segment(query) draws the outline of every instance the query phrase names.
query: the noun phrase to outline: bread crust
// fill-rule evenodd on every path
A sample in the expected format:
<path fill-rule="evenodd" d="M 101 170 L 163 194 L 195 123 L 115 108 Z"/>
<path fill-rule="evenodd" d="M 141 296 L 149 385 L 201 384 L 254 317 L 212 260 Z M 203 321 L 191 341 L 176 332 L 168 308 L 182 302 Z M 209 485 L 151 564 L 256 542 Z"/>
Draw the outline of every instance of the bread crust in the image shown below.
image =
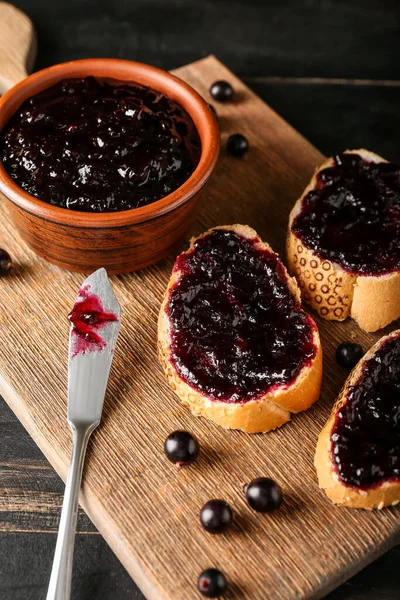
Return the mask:
<path fill-rule="evenodd" d="M 303 198 L 317 186 L 317 176 L 320 171 L 335 164 L 332 157 L 317 168 L 309 184 L 294 206 L 290 214 L 287 241 L 287 256 L 289 273 L 296 277 L 302 293 L 302 298 L 316 310 L 321 317 L 328 320 L 343 320 L 350 316 L 355 319 L 363 330 L 371 332 L 382 328 L 400 317 L 400 272 L 398 271 L 384 275 L 364 276 L 351 273 L 342 268 L 339 264 L 319 257 L 312 250 L 308 248 L 292 230 L 292 225 L 295 218 L 301 211 Z M 372 162 L 388 162 L 381 157 L 364 149 L 346 150 L 346 154 L 358 154 L 363 158 Z"/>
<path fill-rule="evenodd" d="M 354 508 L 373 509 L 380 509 L 387 506 L 396 506 L 400 500 L 400 482 L 385 482 L 369 490 L 361 490 L 355 487 L 349 486 L 340 481 L 339 477 L 334 468 L 331 453 L 331 435 L 337 413 L 347 400 L 348 387 L 356 384 L 362 372 L 365 363 L 388 339 L 400 336 L 400 330 L 396 330 L 389 335 L 383 337 L 369 350 L 352 371 L 346 381 L 335 403 L 330 416 L 323 428 L 319 436 L 316 449 L 314 462 L 317 472 L 319 487 L 323 489 L 332 502 L 337 505 Z"/>
<path fill-rule="evenodd" d="M 291 412 L 298 412 L 309 408 L 319 397 L 322 375 L 322 350 L 317 327 L 314 322 L 314 343 L 317 349 L 316 354 L 310 365 L 305 365 L 291 385 L 287 386 L 278 386 L 260 398 L 237 404 L 210 399 L 184 381 L 177 372 L 170 358 L 170 321 L 165 309 L 169 299 L 171 289 L 181 276 L 180 271 L 173 271 L 159 314 L 158 325 L 158 344 L 159 356 L 164 369 L 167 380 L 184 405 L 188 406 L 196 416 L 203 416 L 228 429 L 239 429 L 249 433 L 265 432 L 279 427 L 289 420 Z M 250 239 L 258 238 L 257 233 L 248 226 L 240 225 L 214 227 L 208 230 L 197 238 L 192 238 L 188 249 L 184 254 L 189 253 L 192 249 L 196 240 L 207 235 L 216 229 L 232 230 L 241 235 Z M 299 300 L 300 294 L 296 281 L 287 275 L 287 284 L 292 294 Z M 258 241 L 257 246 L 261 249 L 272 250 L 268 244 Z"/>

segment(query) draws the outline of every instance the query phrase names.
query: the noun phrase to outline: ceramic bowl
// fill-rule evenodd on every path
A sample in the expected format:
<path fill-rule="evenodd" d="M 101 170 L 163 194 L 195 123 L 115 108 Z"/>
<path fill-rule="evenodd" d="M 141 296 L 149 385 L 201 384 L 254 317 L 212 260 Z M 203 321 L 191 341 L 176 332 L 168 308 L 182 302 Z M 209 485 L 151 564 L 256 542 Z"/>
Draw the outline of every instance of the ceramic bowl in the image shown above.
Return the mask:
<path fill-rule="evenodd" d="M 22 238 L 33 251 L 45 259 L 69 270 L 87 273 L 104 266 L 110 273 L 122 273 L 138 269 L 154 263 L 166 256 L 187 232 L 193 219 L 200 192 L 212 173 L 219 154 L 219 130 L 215 117 L 202 97 L 187 84 L 171 74 L 155 67 L 136 62 L 114 59 L 86 59 L 59 64 L 34 73 L 10 89 L 0 100 L 0 134 L 5 125 L 25 100 L 64 79 L 89 76 L 115 79 L 147 85 L 163 93 L 181 105 L 193 119 L 201 140 L 201 156 L 198 166 L 187 181 L 171 194 L 146 206 L 119 212 L 97 213 L 74 211 L 51 205 L 27 193 L 12 180 L 0 162 L 0 190 L 7 199 L 13 220 Z"/>

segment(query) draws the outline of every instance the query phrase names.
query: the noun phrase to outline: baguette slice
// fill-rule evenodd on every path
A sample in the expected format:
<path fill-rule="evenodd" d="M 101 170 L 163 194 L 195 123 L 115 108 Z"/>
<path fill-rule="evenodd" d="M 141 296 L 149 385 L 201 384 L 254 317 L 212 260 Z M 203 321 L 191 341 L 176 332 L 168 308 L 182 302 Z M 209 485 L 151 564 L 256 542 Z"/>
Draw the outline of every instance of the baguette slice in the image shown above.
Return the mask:
<path fill-rule="evenodd" d="M 344 407 L 348 401 L 349 390 L 354 386 L 353 392 L 359 392 L 364 383 L 362 379 L 365 367 L 371 359 L 376 359 L 376 354 L 387 342 L 393 349 L 393 344 L 397 344 L 397 358 L 400 354 L 400 329 L 382 338 L 369 350 L 352 371 L 346 381 L 339 395 L 328 420 L 320 433 L 317 444 L 314 463 L 316 468 L 320 487 L 325 490 L 328 497 L 335 504 L 348 507 L 370 509 L 380 509 L 386 506 L 396 506 L 400 500 L 400 476 L 389 479 L 379 479 L 372 485 L 362 486 L 350 485 L 342 480 L 334 462 L 335 452 L 332 436 L 336 432 L 335 426 L 338 412 Z M 369 438 L 371 442 L 363 444 L 359 437 L 353 437 L 357 450 L 354 459 L 357 468 L 362 468 L 362 458 L 366 461 L 367 469 L 373 469 L 375 458 L 368 458 L 365 448 L 373 447 L 373 440 Z M 376 429 L 376 438 L 381 444 L 383 439 L 395 444 L 397 439 L 397 448 L 400 453 L 400 436 L 398 427 L 390 430 L 390 435 L 378 433 L 379 419 L 374 412 L 379 409 L 379 404 L 369 408 L 368 417 L 372 414 L 377 423 L 374 427 L 374 434 Z M 395 423 L 396 415 L 400 409 L 399 392 L 394 389 L 393 400 L 398 403 L 393 407 Z M 383 360 L 379 359 L 378 369 L 390 368 Z M 373 401 L 374 393 L 369 391 L 367 395 L 369 402 Z M 352 404 L 354 408 L 357 401 Z M 346 430 L 346 435 L 351 436 Z"/>
<path fill-rule="evenodd" d="M 293 221 L 301 211 L 304 197 L 317 187 L 317 177 L 319 172 L 334 165 L 334 158 L 329 158 L 317 170 L 302 195 L 297 201 L 290 214 L 287 242 L 287 248 L 288 270 L 291 275 L 295 275 L 301 290 L 302 299 L 313 307 L 324 319 L 341 321 L 350 316 L 355 319 L 361 328 L 366 331 L 375 331 L 387 325 L 400 317 L 400 271 L 395 271 L 381 275 L 358 275 L 348 271 L 338 264 L 329 260 L 321 258 L 312 250 L 306 246 L 292 230 Z M 378 163 L 387 161 L 379 156 L 364 149 L 348 150 L 344 154 L 357 154 L 367 161 Z"/>
<path fill-rule="evenodd" d="M 191 408 L 194 415 L 203 416 L 226 428 L 240 429 L 249 433 L 264 432 L 277 428 L 289 420 L 291 412 L 297 412 L 307 409 L 319 396 L 322 374 L 322 351 L 317 327 L 311 317 L 307 316 L 307 322 L 311 328 L 314 351 L 313 359 L 302 366 L 294 380 L 288 385 L 275 385 L 266 390 L 264 395 L 253 398 L 248 398 L 244 401 L 228 402 L 211 397 L 186 381 L 179 375 L 171 355 L 172 331 L 172 324 L 168 313 L 168 309 L 172 291 L 181 281 L 183 274 L 178 267 L 179 258 L 192 254 L 196 241 L 207 236 L 216 230 L 230 231 L 247 240 L 252 240 L 256 248 L 274 254 L 269 245 L 261 241 L 254 230 L 244 225 L 214 227 L 198 237 L 191 240 L 189 249 L 178 257 L 159 313 L 158 330 L 158 342 L 159 354 L 168 382 L 184 404 Z M 296 307 L 301 313 L 300 293 L 295 280 L 289 277 L 285 268 L 279 260 L 279 266 Z"/>

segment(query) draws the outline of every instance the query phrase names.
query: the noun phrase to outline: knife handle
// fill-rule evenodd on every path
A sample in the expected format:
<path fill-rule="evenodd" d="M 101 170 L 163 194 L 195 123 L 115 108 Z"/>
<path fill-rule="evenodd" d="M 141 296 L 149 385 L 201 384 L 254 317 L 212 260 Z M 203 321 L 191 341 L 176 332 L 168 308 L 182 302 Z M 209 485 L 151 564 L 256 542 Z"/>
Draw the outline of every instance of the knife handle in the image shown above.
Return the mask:
<path fill-rule="evenodd" d="M 79 491 L 80 487 L 85 456 L 89 437 L 99 422 L 93 423 L 69 423 L 73 434 L 73 445 L 70 465 L 67 478 L 60 522 L 51 574 L 46 600 L 69 600 L 71 592 L 71 582 L 74 546 L 77 516 Z"/>

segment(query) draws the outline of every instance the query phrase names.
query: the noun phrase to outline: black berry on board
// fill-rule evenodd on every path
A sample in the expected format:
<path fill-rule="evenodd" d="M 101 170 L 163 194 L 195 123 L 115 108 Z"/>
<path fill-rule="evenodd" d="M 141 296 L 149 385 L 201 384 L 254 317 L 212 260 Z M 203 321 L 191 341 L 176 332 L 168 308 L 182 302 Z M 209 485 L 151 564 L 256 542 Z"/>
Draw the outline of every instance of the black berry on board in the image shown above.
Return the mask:
<path fill-rule="evenodd" d="M 337 347 L 336 354 L 336 360 L 338 364 L 347 369 L 350 370 L 357 364 L 364 354 L 362 347 L 358 344 L 351 342 L 343 342 Z"/>
<path fill-rule="evenodd" d="M 234 91 L 230 83 L 222 80 L 218 80 L 211 85 L 210 89 L 210 93 L 213 98 L 219 102 L 226 102 L 232 100 L 234 95 Z"/>
<path fill-rule="evenodd" d="M 193 463 L 197 458 L 200 449 L 199 444 L 195 437 L 187 431 L 177 430 L 170 434 L 166 439 L 164 446 L 165 453 L 168 459 L 179 466 L 184 466 Z"/>
<path fill-rule="evenodd" d="M 283 499 L 283 494 L 279 485 L 270 478 L 261 477 L 253 480 L 248 485 L 245 490 L 247 502 L 255 511 L 263 513 L 267 512 L 271 512 L 279 508 Z"/>
<path fill-rule="evenodd" d="M 202 595 L 208 598 L 217 598 L 226 592 L 228 586 L 227 581 L 224 575 L 218 570 L 214 568 L 209 568 L 201 573 L 198 579 L 198 589 Z"/>
<path fill-rule="evenodd" d="M 200 512 L 200 520 L 203 527 L 206 531 L 213 534 L 217 534 L 225 532 L 231 526 L 233 518 L 233 513 L 229 504 L 223 500 L 209 500 L 202 508 Z"/>
<path fill-rule="evenodd" d="M 0 276 L 3 276 L 7 274 L 11 270 L 12 266 L 12 261 L 10 256 L 6 250 L 2 249 L 0 249 Z"/>
<path fill-rule="evenodd" d="M 233 156 L 240 158 L 247 152 L 249 148 L 249 144 L 245 136 L 241 134 L 237 133 L 232 135 L 228 137 L 227 144 L 227 151 Z"/>

